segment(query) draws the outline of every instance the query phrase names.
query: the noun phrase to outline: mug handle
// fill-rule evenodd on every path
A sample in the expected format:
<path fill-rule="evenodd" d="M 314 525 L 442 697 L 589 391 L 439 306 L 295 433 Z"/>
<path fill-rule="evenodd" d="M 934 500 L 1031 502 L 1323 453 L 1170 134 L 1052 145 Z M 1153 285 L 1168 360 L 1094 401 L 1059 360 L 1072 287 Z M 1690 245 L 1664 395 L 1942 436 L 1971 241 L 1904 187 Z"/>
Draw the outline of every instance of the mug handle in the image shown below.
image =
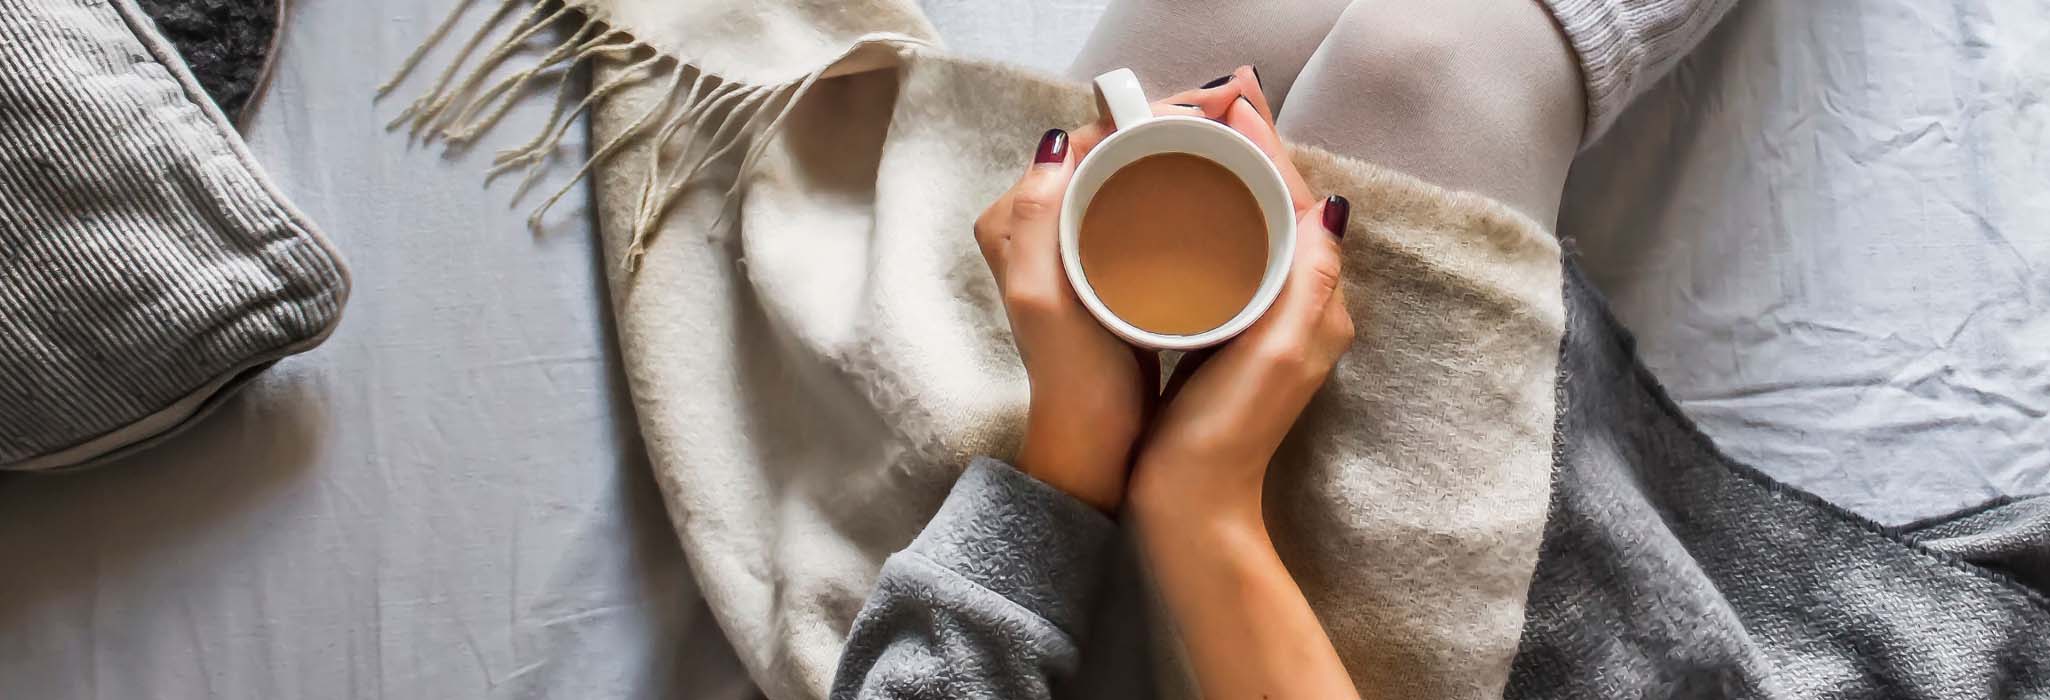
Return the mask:
<path fill-rule="evenodd" d="M 1097 76 L 1093 81 L 1098 99 L 1107 109 L 1116 130 L 1126 130 L 1153 118 L 1152 110 L 1136 75 L 1129 68 L 1121 68 Z"/>

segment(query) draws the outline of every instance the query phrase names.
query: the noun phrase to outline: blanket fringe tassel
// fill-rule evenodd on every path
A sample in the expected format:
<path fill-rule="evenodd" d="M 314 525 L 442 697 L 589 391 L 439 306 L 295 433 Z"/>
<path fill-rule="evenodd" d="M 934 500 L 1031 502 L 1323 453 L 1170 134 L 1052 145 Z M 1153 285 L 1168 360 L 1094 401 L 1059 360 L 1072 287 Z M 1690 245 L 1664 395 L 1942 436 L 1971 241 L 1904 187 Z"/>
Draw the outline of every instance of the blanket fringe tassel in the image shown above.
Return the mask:
<path fill-rule="evenodd" d="M 737 156 L 738 170 L 712 226 L 722 224 L 742 182 L 792 111 L 822 76 L 826 68 L 777 84 L 746 84 L 716 77 L 634 38 L 630 33 L 561 0 L 501 0 L 479 29 L 462 44 L 429 89 L 407 105 L 387 126 L 429 143 L 439 139 L 452 148 L 465 147 L 494 126 L 535 87 L 554 81 L 552 109 L 542 128 L 526 143 L 497 153 L 486 180 L 524 168 L 515 201 L 533 186 L 572 125 L 607 96 L 633 85 L 661 80 L 660 97 L 621 131 L 597 147 L 568 180 L 529 215 L 528 226 L 538 232 L 544 215 L 597 167 L 613 159 L 629 146 L 651 138 L 645 177 L 621 266 L 635 271 L 665 213 L 714 163 Z M 479 0 L 462 0 L 401 64 L 391 79 L 378 87 L 379 98 L 391 93 L 419 68 L 434 47 L 445 41 Z M 624 62 L 623 68 L 592 88 L 573 108 L 567 104 L 575 72 L 587 62 L 599 59 Z M 540 50 L 528 45 L 550 27 L 568 30 L 568 35 L 525 66 L 486 84 L 514 56 Z M 507 25 L 524 3 L 529 9 Z"/>

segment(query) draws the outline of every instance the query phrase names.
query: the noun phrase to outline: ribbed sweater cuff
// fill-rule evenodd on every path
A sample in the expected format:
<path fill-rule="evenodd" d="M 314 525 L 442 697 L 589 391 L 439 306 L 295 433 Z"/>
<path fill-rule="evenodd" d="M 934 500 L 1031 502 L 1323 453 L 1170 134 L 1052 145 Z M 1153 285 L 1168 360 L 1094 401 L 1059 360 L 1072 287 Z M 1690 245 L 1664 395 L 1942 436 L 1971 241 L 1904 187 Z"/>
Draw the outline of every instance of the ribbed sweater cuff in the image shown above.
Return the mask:
<path fill-rule="evenodd" d="M 1592 143 L 1636 97 L 1665 75 L 1715 24 L 1736 0 L 1543 0 L 1573 48 L 1581 66 L 1587 105 L 1587 116 L 1583 144 Z"/>

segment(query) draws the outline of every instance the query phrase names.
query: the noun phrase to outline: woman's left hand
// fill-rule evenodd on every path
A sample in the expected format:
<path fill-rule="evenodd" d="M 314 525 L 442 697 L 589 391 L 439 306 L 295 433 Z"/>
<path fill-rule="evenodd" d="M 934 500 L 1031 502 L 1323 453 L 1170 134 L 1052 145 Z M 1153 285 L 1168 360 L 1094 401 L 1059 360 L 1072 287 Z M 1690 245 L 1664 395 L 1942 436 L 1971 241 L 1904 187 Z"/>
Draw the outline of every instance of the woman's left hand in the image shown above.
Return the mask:
<path fill-rule="evenodd" d="M 1105 512 L 1115 512 L 1123 499 L 1131 451 L 1157 392 L 1159 373 L 1156 355 L 1132 348 L 1102 327 L 1081 304 L 1065 276 L 1057 250 L 1061 200 L 1079 157 L 1067 131 L 1054 129 L 1042 136 L 1032 164 L 1018 182 L 975 221 L 976 239 L 998 285 L 1031 391 L 1025 437 L 1017 458 L 1019 469 Z"/>

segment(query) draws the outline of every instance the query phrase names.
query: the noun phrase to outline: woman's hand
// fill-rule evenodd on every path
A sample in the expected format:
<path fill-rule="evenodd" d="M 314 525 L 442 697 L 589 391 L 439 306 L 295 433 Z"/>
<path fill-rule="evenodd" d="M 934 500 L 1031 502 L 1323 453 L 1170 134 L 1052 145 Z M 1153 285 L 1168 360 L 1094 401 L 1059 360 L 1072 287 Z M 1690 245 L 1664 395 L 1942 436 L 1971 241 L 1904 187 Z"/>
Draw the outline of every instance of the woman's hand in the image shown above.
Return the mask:
<path fill-rule="evenodd" d="M 1299 214 L 1298 243 L 1288 279 L 1272 308 L 1247 331 L 1220 348 L 1185 355 L 1162 395 L 1163 404 L 1140 453 L 1131 488 L 1142 519 L 1151 511 L 1235 518 L 1251 526 L 1259 526 L 1259 501 L 1268 461 L 1353 338 L 1354 328 L 1342 293 L 1340 244 L 1351 210 L 1343 196 L 1313 200 L 1270 122 L 1254 73 L 1242 67 L 1223 87 L 1238 86 L 1242 96 L 1227 108 L 1223 120 L 1257 144 L 1282 171 Z"/>
<path fill-rule="evenodd" d="M 1113 129 L 1106 119 L 1068 131 L 1046 131 L 1024 176 L 975 221 L 977 241 L 998 285 L 1031 389 L 1026 431 L 1017 459 L 1019 469 L 1106 512 L 1115 512 L 1123 502 L 1134 443 L 1144 428 L 1158 396 L 1158 356 L 1129 346 L 1100 325 L 1083 307 L 1064 274 L 1057 249 L 1061 201 L 1076 164 Z M 1240 89 L 1257 81 L 1249 68 L 1241 68 L 1234 79 L 1216 87 L 1187 91 L 1153 103 L 1154 113 L 1204 116 L 1231 124 L 1262 124 L 1266 141 L 1255 140 L 1271 155 L 1283 152 L 1264 116 L 1265 97 Z M 1292 193 L 1306 192 L 1291 167 L 1287 171 Z"/>
<path fill-rule="evenodd" d="M 1132 483 L 1135 506 L 1148 512 L 1195 513 L 1240 519 L 1250 525 L 1259 524 L 1261 487 L 1272 455 L 1354 338 L 1354 325 L 1345 305 L 1339 244 L 1349 217 L 1349 202 L 1335 195 L 1313 206 L 1299 219 L 1297 252 L 1289 276 L 1273 307 L 1255 325 L 1220 349 L 1186 355 L 1163 393 L 1163 405 L 1140 455 Z"/>
<path fill-rule="evenodd" d="M 1105 512 L 1115 512 L 1123 499 L 1132 445 L 1143 426 L 1148 406 L 1155 400 L 1159 373 L 1156 356 L 1130 347 L 1099 324 L 1081 304 L 1065 276 L 1057 251 L 1061 200 L 1080 155 L 1069 133 L 1055 128 L 1043 136 L 1025 175 L 975 221 L 976 239 L 998 285 L 1017 348 L 1025 366 L 1031 392 L 1025 436 L 1017 460 L 1019 469 Z"/>
<path fill-rule="evenodd" d="M 1177 628 L 1205 697 L 1358 697 L 1347 670 L 1312 609 L 1273 546 L 1261 514 L 1261 486 L 1276 449 L 1352 341 L 1354 328 L 1345 306 L 1339 245 L 1350 213 L 1348 202 L 1339 196 L 1313 201 L 1275 134 L 1256 81 L 1242 68 L 1232 80 L 1247 96 L 1231 105 L 1223 120 L 1257 143 L 1284 172 L 1299 214 L 1298 241 L 1289 276 L 1275 304 L 1252 328 L 1215 351 L 1186 355 L 1162 395 L 1163 404 L 1142 446 L 1131 481 L 1133 517 L 1142 551 Z"/>

